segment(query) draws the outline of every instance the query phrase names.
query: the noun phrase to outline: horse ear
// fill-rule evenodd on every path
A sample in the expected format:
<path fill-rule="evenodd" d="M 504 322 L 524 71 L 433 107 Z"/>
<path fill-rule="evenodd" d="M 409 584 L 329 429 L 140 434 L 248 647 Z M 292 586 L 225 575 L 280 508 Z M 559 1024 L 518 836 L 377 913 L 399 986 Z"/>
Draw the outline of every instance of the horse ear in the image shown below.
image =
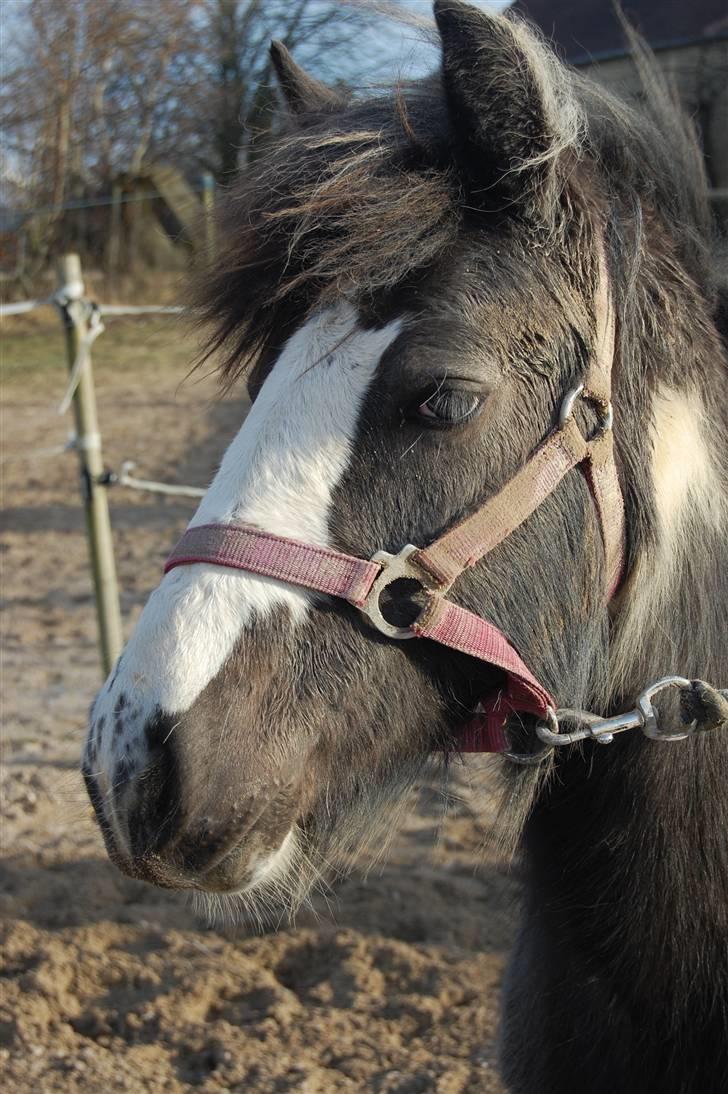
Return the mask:
<path fill-rule="evenodd" d="M 434 10 L 442 45 L 442 79 L 459 157 L 467 178 L 469 195 L 489 203 L 488 191 L 506 192 L 512 200 L 541 192 L 551 178 L 561 151 L 579 144 L 581 114 L 571 88 L 568 70 L 523 22 L 488 14 L 460 0 L 435 0 Z"/>
<path fill-rule="evenodd" d="M 331 88 L 307 74 L 294 60 L 291 54 L 284 44 L 273 39 L 270 46 L 270 54 L 282 92 L 289 108 L 293 114 L 320 113 L 330 111 L 344 104 L 343 99 Z"/>

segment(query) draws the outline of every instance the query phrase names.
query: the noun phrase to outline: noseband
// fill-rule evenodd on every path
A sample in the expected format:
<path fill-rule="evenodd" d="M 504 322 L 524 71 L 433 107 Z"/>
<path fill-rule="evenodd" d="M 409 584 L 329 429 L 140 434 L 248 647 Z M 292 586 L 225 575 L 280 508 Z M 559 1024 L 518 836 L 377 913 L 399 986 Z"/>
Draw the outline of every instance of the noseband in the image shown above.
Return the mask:
<path fill-rule="evenodd" d="M 620 582 L 624 560 L 624 506 L 615 463 L 612 427 L 611 378 L 615 335 L 605 267 L 602 260 L 596 299 L 597 337 L 592 359 L 582 383 L 568 392 L 561 405 L 558 423 L 513 477 L 497 493 L 423 549 L 409 544 L 395 555 L 381 551 L 368 560 L 241 525 L 207 524 L 188 528 L 165 564 L 165 574 L 177 566 L 205 563 L 247 571 L 343 599 L 361 611 L 381 634 L 392 640 L 425 638 L 476 658 L 503 671 L 506 683 L 481 701 L 473 719 L 458 732 L 458 747 L 463 751 L 507 752 L 509 745 L 505 731 L 506 718 L 515 711 L 548 719 L 557 704 L 548 691 L 535 677 L 502 632 L 486 620 L 450 600 L 446 595 L 460 576 L 498 546 L 550 496 L 567 473 L 577 467 L 584 472 L 595 507 L 605 555 L 605 601 L 609 600 Z M 380 604 L 381 594 L 402 578 L 418 582 L 426 603 L 410 626 L 395 626 L 384 617 Z M 584 437 L 574 418 L 576 400 L 584 400 L 595 408 L 599 422 L 593 435 Z"/>

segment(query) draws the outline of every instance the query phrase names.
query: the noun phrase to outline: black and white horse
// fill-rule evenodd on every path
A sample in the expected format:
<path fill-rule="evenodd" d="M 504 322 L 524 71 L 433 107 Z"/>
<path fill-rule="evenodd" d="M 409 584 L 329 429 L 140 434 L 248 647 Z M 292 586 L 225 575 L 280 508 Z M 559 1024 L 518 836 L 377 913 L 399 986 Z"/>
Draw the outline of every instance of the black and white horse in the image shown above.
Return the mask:
<path fill-rule="evenodd" d="M 634 43 L 646 90 L 640 114 L 565 68 L 526 25 L 449 0 L 437 0 L 443 67 L 438 76 L 365 101 L 346 101 L 306 76 L 279 46 L 273 54 L 294 123 L 240 183 L 220 231 L 228 250 L 201 285 L 198 297 L 229 383 L 245 374 L 254 403 L 191 524 L 237 524 L 362 557 L 430 542 L 509 481 L 553 428 L 565 393 L 578 383 L 595 352 L 600 271 L 605 269 L 615 326 L 612 360 L 614 434 L 626 521 L 626 565 L 618 593 L 604 604 L 604 550 L 587 478 L 572 470 L 519 527 L 453 585 L 449 598 L 496 625 L 561 705 L 611 714 L 625 710 L 645 684 L 671 671 L 720 683 L 728 680 L 728 386 L 725 296 L 721 306 L 711 251 L 706 186 L 695 138 L 638 43 Z M 430 641 L 391 642 L 349 604 L 258 574 L 202 562 L 172 569 L 153 592 L 127 649 L 94 704 L 83 770 L 110 853 L 122 870 L 162 885 L 238 896 L 241 901 L 300 900 L 324 862 L 353 849 L 433 753 L 457 752 L 460 727 L 499 677 L 494 666 Z M 512 1092 L 718 1094 L 728 1085 L 728 748 L 721 733 L 660 745 L 632 732 L 604 747 L 587 740 L 532 768 L 499 759 L 520 822 L 525 888 L 521 928 L 506 986 L 502 1032 L 503 1072 Z M 531 751 L 535 720 L 524 714 L 506 726 L 515 751 Z M 395 621 L 412 590 L 390 587 L 388 610 Z M 578 412 L 585 432 L 595 427 L 586 403 Z"/>

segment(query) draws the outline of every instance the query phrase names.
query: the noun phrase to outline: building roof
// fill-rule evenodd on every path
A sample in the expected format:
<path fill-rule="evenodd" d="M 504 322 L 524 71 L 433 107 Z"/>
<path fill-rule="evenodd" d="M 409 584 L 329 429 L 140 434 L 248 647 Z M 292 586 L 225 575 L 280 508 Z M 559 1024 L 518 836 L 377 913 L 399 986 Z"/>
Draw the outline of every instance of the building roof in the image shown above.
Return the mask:
<path fill-rule="evenodd" d="M 624 36 L 614 10 L 613 0 L 515 0 L 510 9 L 525 16 L 538 26 L 548 39 L 552 40 L 561 54 L 574 65 L 621 55 L 626 52 Z M 725 0 L 623 0 L 623 9 L 628 19 L 640 32 L 654 49 L 680 46 L 707 39 L 728 36 L 728 10 Z"/>

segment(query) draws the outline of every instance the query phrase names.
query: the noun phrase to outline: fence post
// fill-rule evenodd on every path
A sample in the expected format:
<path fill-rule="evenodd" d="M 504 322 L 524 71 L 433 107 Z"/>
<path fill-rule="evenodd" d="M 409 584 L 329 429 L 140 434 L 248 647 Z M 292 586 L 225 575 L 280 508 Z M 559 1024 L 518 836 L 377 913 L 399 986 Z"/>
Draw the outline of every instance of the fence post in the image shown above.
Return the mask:
<path fill-rule="evenodd" d="M 62 307 L 69 371 L 73 369 L 80 353 L 84 355 L 73 398 L 82 494 L 86 520 L 90 559 L 93 575 L 102 662 L 105 674 L 110 671 L 122 648 L 123 638 L 118 590 L 106 488 L 101 482 L 104 470 L 90 357 L 86 346 L 87 324 L 84 302 L 84 288 L 80 259 L 75 253 L 61 257 L 57 265 L 58 283 L 58 298 Z"/>
<path fill-rule="evenodd" d="M 215 198 L 215 181 L 213 175 L 209 172 L 205 172 L 202 177 L 203 192 L 202 197 L 204 212 L 206 253 L 206 261 L 211 261 L 215 253 L 215 220 L 214 216 Z"/>

